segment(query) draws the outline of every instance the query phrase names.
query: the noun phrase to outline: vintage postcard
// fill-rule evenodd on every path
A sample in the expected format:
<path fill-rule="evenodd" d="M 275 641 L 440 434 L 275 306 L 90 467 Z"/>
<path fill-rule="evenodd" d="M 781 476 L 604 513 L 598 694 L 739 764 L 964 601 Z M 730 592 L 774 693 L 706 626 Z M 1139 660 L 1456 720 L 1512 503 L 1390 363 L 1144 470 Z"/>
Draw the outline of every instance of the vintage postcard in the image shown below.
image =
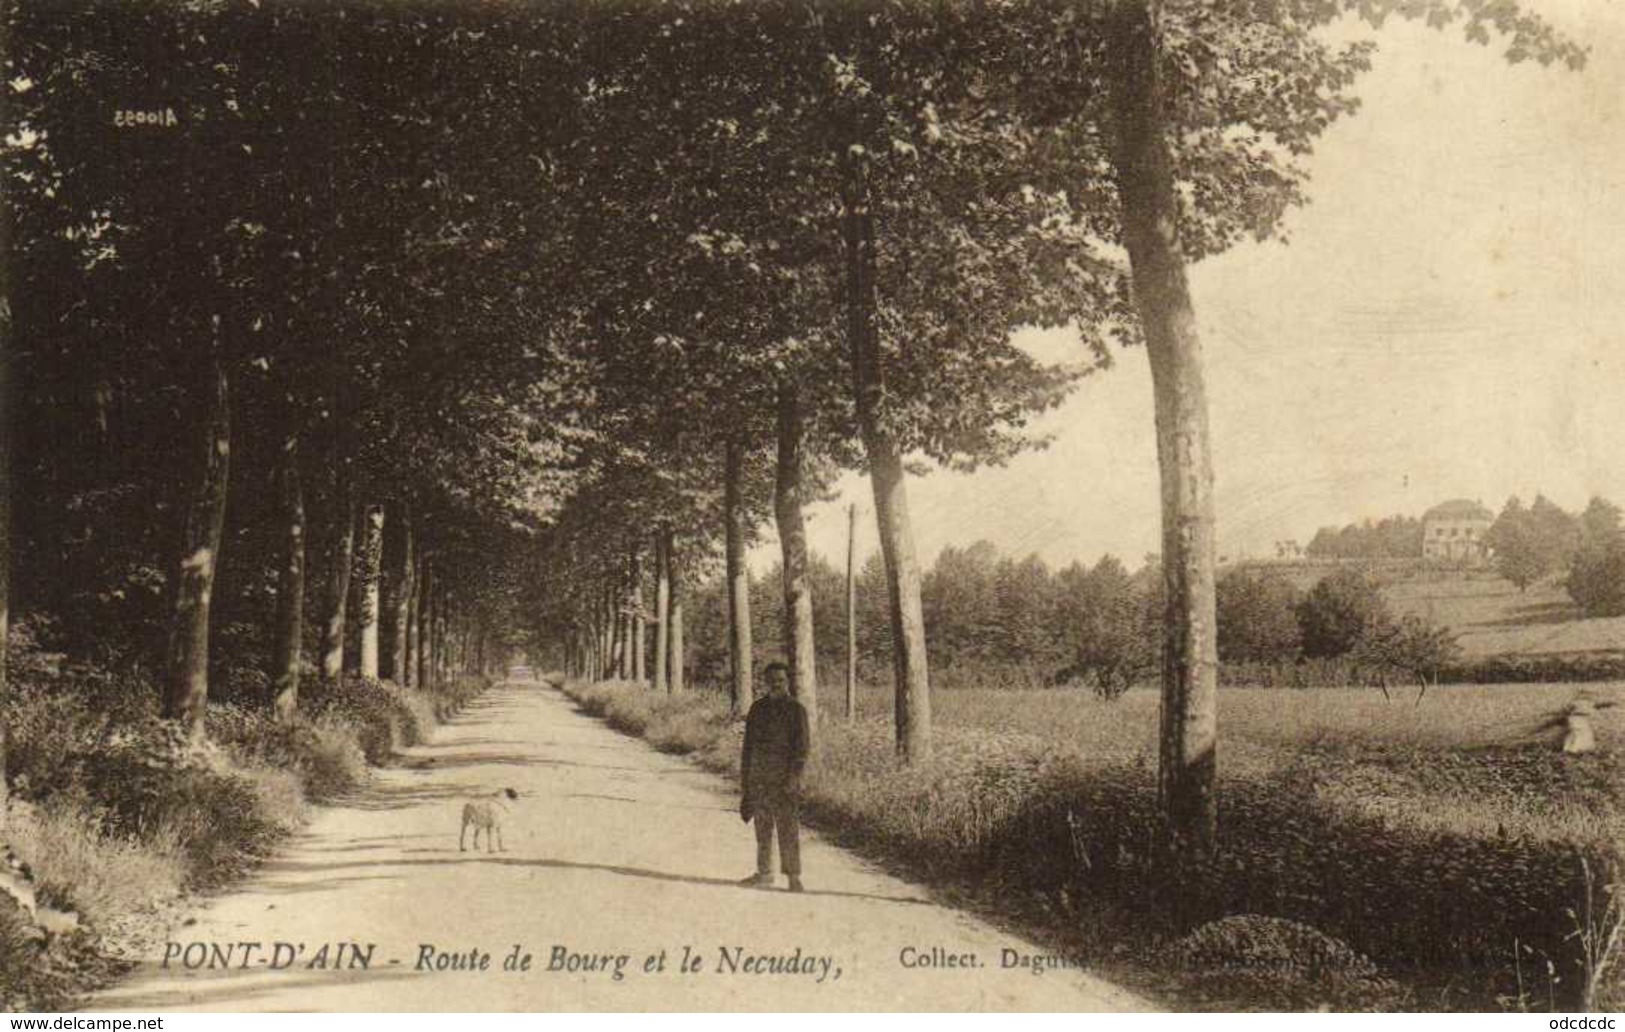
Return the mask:
<path fill-rule="evenodd" d="M 0 87 L 0 758 L 0 1003 L 14 1012 L 1610 1011 L 1625 999 L 1625 72 L 1625 8 L 1598 0 L 18 0 L 4 6 Z"/>

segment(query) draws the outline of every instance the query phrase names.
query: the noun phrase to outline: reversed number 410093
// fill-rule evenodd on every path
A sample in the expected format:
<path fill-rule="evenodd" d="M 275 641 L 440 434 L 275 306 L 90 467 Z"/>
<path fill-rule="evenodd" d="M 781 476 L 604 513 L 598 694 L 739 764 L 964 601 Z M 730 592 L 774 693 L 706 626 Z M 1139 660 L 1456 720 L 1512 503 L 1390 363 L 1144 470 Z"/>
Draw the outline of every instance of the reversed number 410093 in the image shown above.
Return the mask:
<path fill-rule="evenodd" d="M 179 125 L 179 121 L 172 107 L 153 110 L 141 110 L 119 109 L 114 112 L 113 124 L 118 127 L 152 126 L 157 127 L 173 127 Z"/>

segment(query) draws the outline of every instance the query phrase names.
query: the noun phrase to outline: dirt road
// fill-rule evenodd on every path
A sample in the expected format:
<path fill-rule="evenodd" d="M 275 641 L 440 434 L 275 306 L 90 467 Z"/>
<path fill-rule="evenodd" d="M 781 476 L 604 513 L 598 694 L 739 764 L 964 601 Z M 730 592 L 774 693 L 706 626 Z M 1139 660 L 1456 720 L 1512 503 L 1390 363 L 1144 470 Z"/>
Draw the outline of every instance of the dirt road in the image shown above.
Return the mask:
<path fill-rule="evenodd" d="M 1076 969 L 1052 967 L 1039 950 L 926 898 L 925 893 L 812 836 L 804 844 L 807 894 L 755 890 L 734 884 L 754 868 L 754 840 L 737 815 L 737 798 L 729 782 L 604 727 L 551 687 L 511 682 L 487 695 L 352 802 L 326 810 L 248 883 L 209 904 L 191 925 L 173 930 L 166 952 L 93 1001 L 95 1008 L 135 1011 L 210 1010 L 417 1011 L 522 1010 L 1111 1010 L 1147 1008 L 1146 1002 Z M 459 852 L 457 823 L 465 797 L 507 787 L 522 793 L 506 821 L 504 853 Z M 1025 966 L 1003 967 L 1012 956 L 1030 960 Z"/>

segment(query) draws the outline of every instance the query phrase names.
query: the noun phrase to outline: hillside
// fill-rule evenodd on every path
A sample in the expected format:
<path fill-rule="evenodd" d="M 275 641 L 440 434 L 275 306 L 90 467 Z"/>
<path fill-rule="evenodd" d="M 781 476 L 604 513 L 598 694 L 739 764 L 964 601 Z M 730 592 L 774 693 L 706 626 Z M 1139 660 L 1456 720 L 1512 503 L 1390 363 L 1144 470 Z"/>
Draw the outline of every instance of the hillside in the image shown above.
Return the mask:
<path fill-rule="evenodd" d="M 1396 614 L 1415 615 L 1452 628 L 1458 634 L 1465 658 L 1474 658 L 1502 654 L 1625 652 L 1625 617 L 1587 619 L 1569 597 L 1560 580 L 1546 581 L 1521 592 L 1514 584 L 1490 570 L 1440 567 L 1417 560 L 1383 560 L 1359 563 L 1378 578 Z M 1341 564 L 1335 562 L 1293 561 L 1247 564 L 1285 577 L 1305 591 Z"/>

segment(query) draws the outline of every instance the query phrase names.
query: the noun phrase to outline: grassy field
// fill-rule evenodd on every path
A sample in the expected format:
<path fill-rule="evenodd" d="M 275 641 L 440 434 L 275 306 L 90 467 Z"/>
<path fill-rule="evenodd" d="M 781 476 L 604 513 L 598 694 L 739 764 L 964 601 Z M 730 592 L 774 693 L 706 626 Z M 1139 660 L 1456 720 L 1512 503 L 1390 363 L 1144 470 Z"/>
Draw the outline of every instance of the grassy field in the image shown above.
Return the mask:
<path fill-rule="evenodd" d="M 1409 579 L 1388 585 L 1383 592 L 1397 613 L 1414 614 L 1453 628 L 1458 633 L 1463 652 L 1468 658 L 1509 653 L 1569 653 L 1625 650 L 1625 617 L 1586 618 L 1559 583 L 1536 584 L 1521 592 L 1510 582 L 1496 576 L 1459 576 L 1449 579 Z"/>
<path fill-rule="evenodd" d="M 1220 693 L 1221 766 L 1247 778 L 1277 779 L 1306 772 L 1317 793 L 1338 805 L 1427 829 L 1529 836 L 1546 840 L 1607 839 L 1625 842 L 1625 682 L 1583 686 L 1602 705 L 1594 722 L 1601 749 L 1589 758 L 1564 757 L 1559 751 L 1562 729 L 1540 728 L 1582 690 L 1570 685 L 1443 685 L 1418 698 L 1415 688 L 1396 693 L 1390 701 L 1374 690 L 1324 689 L 1298 690 L 1227 688 Z M 1158 692 L 1140 687 L 1113 701 L 1075 690 L 938 692 L 932 697 L 937 725 L 1038 751 L 1062 751 L 1092 765 L 1155 766 Z M 868 688 L 859 695 L 861 720 L 890 726 L 890 693 Z"/>
<path fill-rule="evenodd" d="M 1602 890 L 1625 850 L 1625 684 L 1600 684 L 1587 689 L 1600 701 L 1621 703 L 1598 715 L 1599 752 L 1579 758 L 1561 754 L 1556 732 L 1535 730 L 1575 696 L 1574 686 L 1450 686 L 1387 700 L 1377 691 L 1224 689 L 1220 702 L 1220 859 L 1206 888 L 1212 918 L 1251 914 L 1239 927 L 1208 925 L 1201 953 L 1222 958 L 1216 967 L 1190 968 L 1191 945 L 1158 921 L 1164 885 L 1151 858 L 1155 812 L 1156 693 L 1136 690 L 1110 703 L 1083 691 L 936 691 L 936 749 L 930 763 L 900 770 L 892 757 L 889 696 L 873 689 L 861 693 L 859 720 L 849 725 L 826 716 L 817 763 L 808 777 L 809 808 L 822 829 L 1056 941 L 1096 966 L 1171 992 L 1180 1006 L 1495 1009 L 1574 1008 L 1588 987 L 1608 1000 L 1620 977 L 1587 965 L 1575 933 L 1610 920 Z M 630 685 L 577 687 L 586 707 L 669 752 L 694 753 L 717 770 L 737 766 L 738 730 L 715 695 L 666 698 Z M 1339 983 L 1334 975 L 1292 967 L 1293 950 L 1270 952 L 1284 928 L 1322 932 L 1375 961 L 1381 976 Z"/>
<path fill-rule="evenodd" d="M 1411 692 L 1387 700 L 1377 691 L 1224 689 L 1220 696 L 1221 764 L 1275 778 L 1301 767 L 1308 770 L 1318 793 L 1346 807 L 1429 828 L 1466 832 L 1498 831 L 1550 839 L 1619 837 L 1625 825 L 1625 683 L 1586 686 L 1593 698 L 1616 705 L 1600 710 L 1595 724 L 1603 751 L 1588 758 L 1563 757 L 1558 750 L 1561 730 L 1536 730 L 1576 695 L 1575 687 L 1555 685 L 1438 686 L 1419 699 Z M 1000 734 L 1021 733 L 1097 762 L 1154 763 L 1158 701 L 1156 691 L 1139 688 L 1112 702 L 1079 692 L 953 692 L 936 696 L 938 718 L 946 725 Z M 877 697 L 875 710 L 890 711 Z"/>

